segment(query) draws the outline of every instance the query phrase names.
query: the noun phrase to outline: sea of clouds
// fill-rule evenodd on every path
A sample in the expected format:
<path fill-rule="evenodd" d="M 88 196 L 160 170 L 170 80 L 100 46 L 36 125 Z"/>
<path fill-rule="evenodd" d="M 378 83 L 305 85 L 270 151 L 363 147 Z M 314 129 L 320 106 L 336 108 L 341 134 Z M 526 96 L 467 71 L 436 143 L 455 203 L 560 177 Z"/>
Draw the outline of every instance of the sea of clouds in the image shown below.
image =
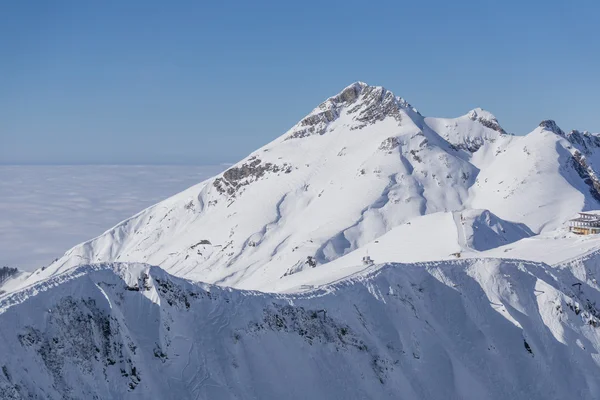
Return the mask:
<path fill-rule="evenodd" d="M 158 202 L 222 171 L 226 166 L 78 166 L 0 166 L 0 266 L 8 266 L 31 270 L 47 265 L 74 245 L 97 236 L 121 221 Z"/>

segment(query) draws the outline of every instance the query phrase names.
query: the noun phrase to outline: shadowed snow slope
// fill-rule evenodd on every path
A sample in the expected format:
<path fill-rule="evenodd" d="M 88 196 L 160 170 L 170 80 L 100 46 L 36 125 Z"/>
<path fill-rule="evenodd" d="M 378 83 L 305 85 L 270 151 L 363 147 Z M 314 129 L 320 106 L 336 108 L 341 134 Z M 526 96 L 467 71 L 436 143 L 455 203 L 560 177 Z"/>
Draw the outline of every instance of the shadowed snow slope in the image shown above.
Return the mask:
<path fill-rule="evenodd" d="M 364 266 L 364 261 L 367 257 L 374 263 L 412 262 L 454 259 L 459 254 L 477 258 L 481 251 L 512 243 L 532 235 L 525 226 L 501 220 L 486 210 L 466 210 L 461 212 L 449 213 L 435 213 L 415 218 L 402 225 L 397 226 L 378 238 L 343 256 L 324 265 L 316 271 L 309 269 L 295 277 L 288 276 L 271 286 L 269 290 L 278 291 L 282 288 L 300 284 L 296 279 L 307 279 L 312 275 L 320 273 L 328 274 L 335 270 L 343 273 Z"/>
<path fill-rule="evenodd" d="M 479 251 L 483 251 L 514 242 L 533 235 L 531 231 L 526 225 L 504 221 L 499 218 L 487 210 L 474 210 L 472 209 L 457 213 L 460 220 L 461 234 L 466 248 L 468 248 Z"/>
<path fill-rule="evenodd" d="M 200 284 L 173 277 L 158 268 L 140 264 L 108 264 L 77 267 L 0 298 L 0 398 L 5 399 L 117 399 L 128 398 L 227 399 L 326 399 L 535 399 L 596 398 L 599 388 L 600 314 L 594 303 L 600 300 L 598 287 L 574 276 L 568 268 L 556 270 L 544 264 L 508 260 L 474 259 L 430 263 L 372 266 L 341 281 L 302 294 L 266 294 Z"/>
<path fill-rule="evenodd" d="M 123 261 L 159 265 L 173 275 L 246 289 L 272 290 L 283 279 L 304 270 L 318 269 L 371 243 L 408 223 L 425 226 L 432 221 L 416 222 L 419 217 L 437 213 L 463 212 L 468 226 L 429 245 L 433 253 L 448 254 L 449 250 L 488 250 L 534 233 L 553 231 L 579 210 L 599 207 L 600 185 L 596 177 L 600 141 L 596 135 L 576 132 L 566 134 L 551 121 L 545 121 L 530 134 L 522 137 L 506 134 L 492 114 L 478 108 L 461 117 L 450 119 L 424 117 L 405 101 L 385 89 L 358 82 L 328 99 L 282 136 L 258 150 L 223 173 L 147 209 L 96 238 L 77 246 L 29 281 L 46 277 L 83 263 Z M 436 226 L 429 226 L 428 231 L 406 231 L 423 237 L 435 231 Z M 439 229 L 455 229 L 449 224 Z"/>

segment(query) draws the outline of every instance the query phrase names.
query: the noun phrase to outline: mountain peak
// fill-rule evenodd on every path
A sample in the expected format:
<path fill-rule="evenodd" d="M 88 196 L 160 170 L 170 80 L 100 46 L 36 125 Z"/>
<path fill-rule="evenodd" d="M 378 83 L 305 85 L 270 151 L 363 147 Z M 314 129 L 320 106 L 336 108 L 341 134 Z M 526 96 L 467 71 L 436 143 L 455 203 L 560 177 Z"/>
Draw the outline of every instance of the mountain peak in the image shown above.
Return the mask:
<path fill-rule="evenodd" d="M 360 94 L 365 88 L 369 87 L 369 85 L 361 81 L 357 81 L 347 86 L 340 92 L 336 95 L 329 98 L 319 106 L 319 108 L 324 105 L 328 105 L 332 104 L 343 103 L 351 104 L 357 99 Z"/>
<path fill-rule="evenodd" d="M 381 86 L 371 86 L 361 81 L 357 81 L 346 87 L 336 95 L 328 98 L 290 130 L 291 134 L 286 135 L 286 140 L 311 136 L 316 134 L 321 135 L 325 134 L 332 122 L 343 116 L 349 118 L 348 122 L 352 129 L 361 129 L 389 117 L 393 118 L 400 124 L 402 119 L 401 110 L 418 115 L 418 111 L 402 98 L 396 96 L 390 91 Z"/>
<path fill-rule="evenodd" d="M 563 130 L 558 126 L 554 120 L 542 120 L 544 121 L 540 122 L 539 127 L 552 132 L 558 135 L 565 136 L 565 134 Z"/>
<path fill-rule="evenodd" d="M 479 107 L 473 109 L 467 114 L 472 120 L 476 120 L 478 118 L 484 119 L 492 121 L 497 121 L 496 117 L 490 112 Z"/>
<path fill-rule="evenodd" d="M 470 120 L 476 121 L 480 123 L 486 127 L 492 129 L 506 135 L 506 132 L 500 125 L 497 119 L 492 113 L 488 111 L 478 107 L 470 111 L 467 115 Z"/>

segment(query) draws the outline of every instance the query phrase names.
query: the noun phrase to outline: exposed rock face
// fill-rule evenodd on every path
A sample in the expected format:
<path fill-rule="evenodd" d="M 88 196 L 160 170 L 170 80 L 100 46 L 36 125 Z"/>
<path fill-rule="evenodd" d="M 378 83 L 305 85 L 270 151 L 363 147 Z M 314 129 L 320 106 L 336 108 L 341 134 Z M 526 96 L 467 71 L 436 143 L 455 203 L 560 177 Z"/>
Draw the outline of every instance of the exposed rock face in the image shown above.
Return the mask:
<path fill-rule="evenodd" d="M 324 128 L 316 131 L 316 133 L 322 134 L 326 125 L 336 119 L 338 116 L 337 110 L 327 110 L 323 112 L 313 115 L 308 116 L 299 123 L 303 126 L 308 126 L 308 131 L 317 126 Z"/>
<path fill-rule="evenodd" d="M 588 186 L 589 190 L 592 195 L 596 200 L 600 201 L 600 181 L 591 167 L 590 168 L 585 159 L 579 151 L 575 151 L 572 158 L 571 163 L 574 168 L 582 179 Z"/>
<path fill-rule="evenodd" d="M 352 120 L 356 122 L 350 129 L 360 129 L 368 125 L 373 124 L 390 116 L 400 123 L 402 119 L 400 109 L 411 109 L 416 112 L 404 99 L 397 97 L 391 92 L 382 87 L 369 86 L 361 81 L 349 86 L 337 95 L 330 98 L 317 107 L 314 111 L 299 122 L 292 130 L 291 134 L 287 136 L 286 140 L 305 137 L 313 135 L 321 135 L 325 133 L 330 123 L 336 120 L 345 113 L 352 116 Z"/>
<path fill-rule="evenodd" d="M 133 391 L 140 381 L 137 369 L 132 360 L 132 356 L 136 351 L 135 345 L 127 345 L 127 340 L 117 319 L 109 315 L 97 306 L 94 299 L 76 299 L 69 296 L 62 299 L 54 305 L 47 321 L 48 330 L 43 332 L 33 327 L 28 326 L 18 334 L 18 340 L 25 351 L 37 353 L 41 360 L 52 377 L 54 386 L 59 392 L 68 393 L 73 390 L 66 378 L 70 375 L 64 371 L 74 366 L 84 374 L 93 374 L 96 366 L 101 365 L 103 370 L 103 379 L 107 379 L 111 372 L 120 370 L 123 387 Z M 93 394 L 89 393 L 89 398 L 93 398 Z"/>
<path fill-rule="evenodd" d="M 15 277 L 21 273 L 21 271 L 16 268 L 13 268 L 5 266 L 0 268 L 0 295 L 6 292 L 2 289 L 2 285 L 8 280 L 14 277 Z"/>
<path fill-rule="evenodd" d="M 484 126 L 488 128 L 492 129 L 502 134 L 506 134 L 506 132 L 500 125 L 495 117 L 491 114 L 481 109 L 475 109 L 470 111 L 468 115 L 471 120 L 476 121 L 480 123 Z"/>
<path fill-rule="evenodd" d="M 251 322 L 246 330 L 240 330 L 238 334 L 252 334 L 259 335 L 271 331 L 279 334 L 296 335 L 302 338 L 310 345 L 329 345 L 335 348 L 337 352 L 342 351 L 356 351 L 363 352 L 370 360 L 369 364 L 380 383 L 384 384 L 389 374 L 394 373 L 395 360 L 382 357 L 374 351 L 372 351 L 360 337 L 349 325 L 328 316 L 326 309 L 306 309 L 302 307 L 273 303 L 270 307 L 266 307 L 263 311 L 263 320 L 259 322 Z"/>
<path fill-rule="evenodd" d="M 382 150 L 386 151 L 390 151 L 400 146 L 400 142 L 398 138 L 396 137 L 389 137 L 380 144 L 379 149 Z"/>
<path fill-rule="evenodd" d="M 401 116 L 400 111 L 402 106 L 400 100 L 395 97 L 393 93 L 382 87 L 368 87 L 363 90 L 362 97 L 362 103 L 348 112 L 351 113 L 358 111 L 358 115 L 353 118 L 361 123 L 356 127 L 359 129 L 367 125 L 380 121 L 389 116 L 401 122 Z"/>
<path fill-rule="evenodd" d="M 7 280 L 16 275 L 20 272 L 17 268 L 13 268 L 5 266 L 0 268 L 0 285 Z"/>
<path fill-rule="evenodd" d="M 455 144 L 451 144 L 451 147 L 455 150 L 461 149 L 469 152 L 474 153 L 480 149 L 485 143 L 484 139 L 480 137 L 473 138 L 468 138 L 462 143 Z"/>
<path fill-rule="evenodd" d="M 356 83 L 344 89 L 336 98 L 338 102 L 343 102 L 348 104 L 352 104 L 358 97 L 362 89 L 365 85 L 360 83 Z"/>
<path fill-rule="evenodd" d="M 600 148 L 600 137 L 587 131 L 581 132 L 576 130 L 572 130 L 571 132 L 566 135 L 567 140 L 573 144 L 579 146 L 584 153 L 589 154 L 593 148 Z"/>
<path fill-rule="evenodd" d="M 340 112 L 343 107 L 349 106 L 356 102 L 362 91 L 367 85 L 361 82 L 357 82 L 347 87 L 337 95 L 328 99 L 317 107 L 312 113 L 301 120 L 299 124 L 295 127 L 294 131 L 287 139 L 301 138 L 315 134 L 321 135 L 325 133 L 329 124 L 340 116 Z"/>
<path fill-rule="evenodd" d="M 247 332 L 256 333 L 269 330 L 297 334 L 305 340 L 311 345 L 315 342 L 326 343 L 331 343 L 341 348 L 355 347 L 360 350 L 366 349 L 364 342 L 353 331 L 347 324 L 327 316 L 326 310 L 320 309 L 306 309 L 302 307 L 274 303 L 263 310 L 263 320 L 259 322 L 250 322 Z"/>
<path fill-rule="evenodd" d="M 538 125 L 541 127 L 556 134 L 563 136 L 565 136 L 565 134 L 563 130 L 557 125 L 555 121 L 551 120 L 544 120 Z"/>
<path fill-rule="evenodd" d="M 263 164 L 262 161 L 254 156 L 241 165 L 230 168 L 223 173 L 222 178 L 217 178 L 213 181 L 213 185 L 219 193 L 228 195 L 235 198 L 243 187 L 259 179 L 268 173 L 276 173 L 280 172 L 289 173 L 292 171 L 292 166 L 286 163 L 280 166 L 269 162 Z"/>

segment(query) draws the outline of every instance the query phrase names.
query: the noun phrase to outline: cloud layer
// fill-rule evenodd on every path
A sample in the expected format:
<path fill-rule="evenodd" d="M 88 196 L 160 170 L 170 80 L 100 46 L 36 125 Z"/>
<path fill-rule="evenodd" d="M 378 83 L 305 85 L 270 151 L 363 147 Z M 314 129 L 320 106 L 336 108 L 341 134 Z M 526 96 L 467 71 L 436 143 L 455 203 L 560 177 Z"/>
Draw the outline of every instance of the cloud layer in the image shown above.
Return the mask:
<path fill-rule="evenodd" d="M 124 219 L 161 200 L 222 171 L 225 166 L 0 166 L 0 266 L 6 265 L 27 270 L 32 270 L 46 265 L 76 244 L 95 237 Z"/>

